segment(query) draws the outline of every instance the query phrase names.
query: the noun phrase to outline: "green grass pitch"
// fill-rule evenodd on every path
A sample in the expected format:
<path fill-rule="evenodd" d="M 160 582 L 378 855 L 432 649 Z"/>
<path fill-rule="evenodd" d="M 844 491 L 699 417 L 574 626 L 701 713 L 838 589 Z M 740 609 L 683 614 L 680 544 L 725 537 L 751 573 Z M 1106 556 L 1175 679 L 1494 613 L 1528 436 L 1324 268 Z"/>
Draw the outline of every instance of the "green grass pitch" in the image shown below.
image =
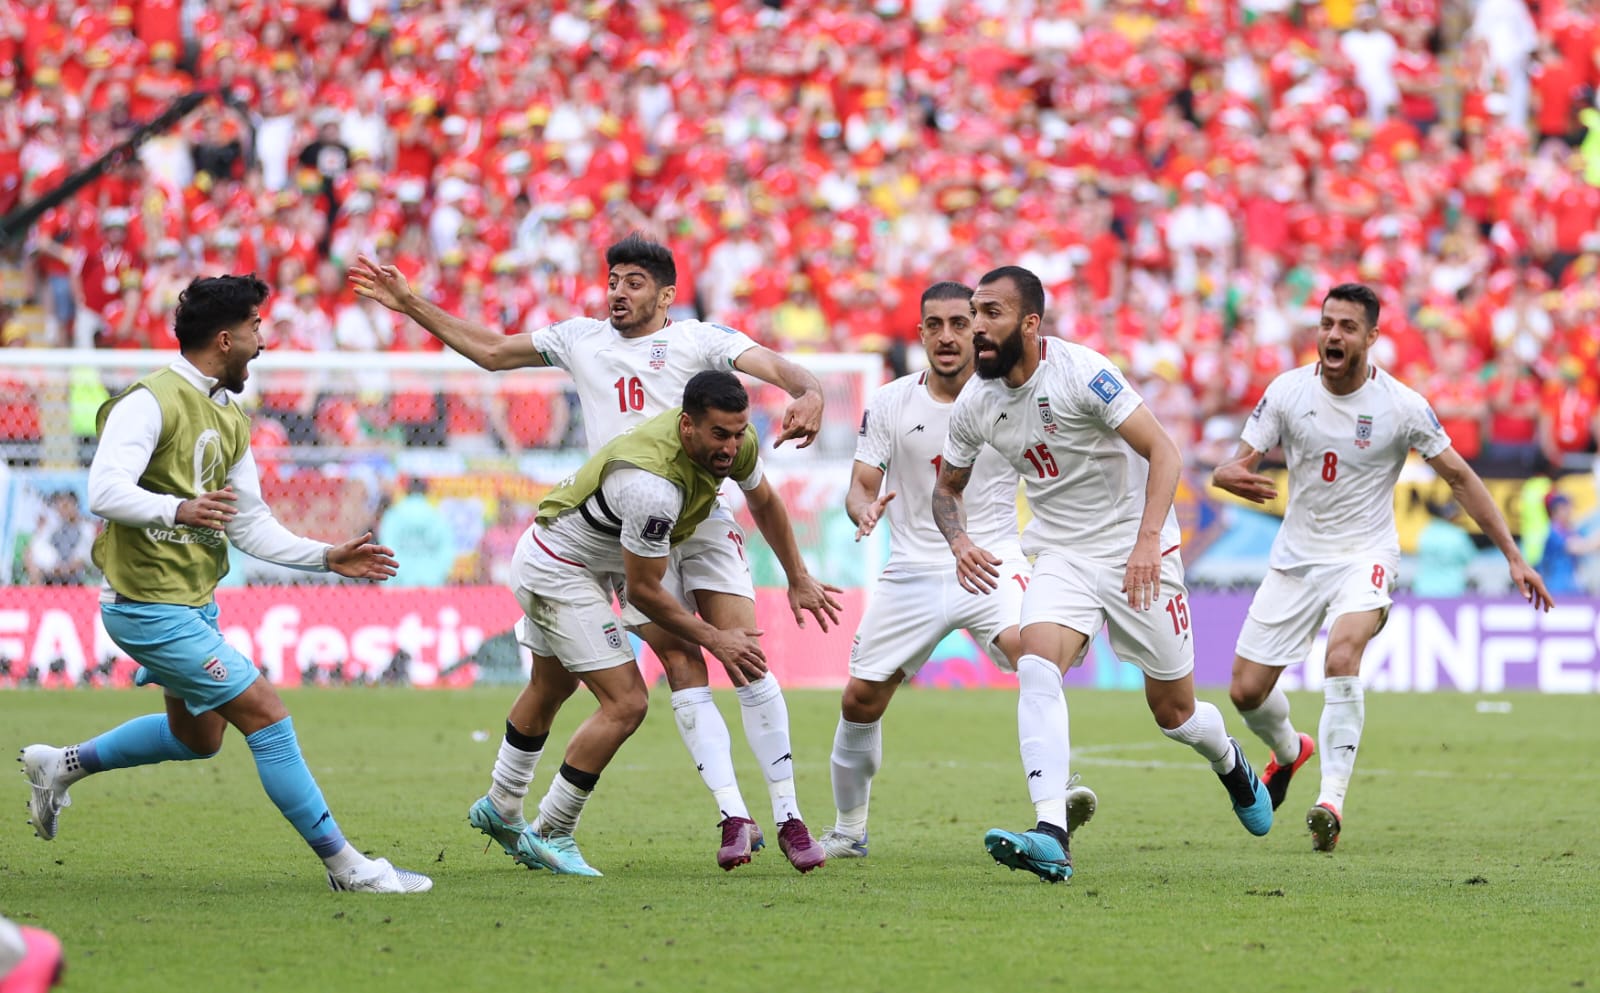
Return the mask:
<path fill-rule="evenodd" d="M 1161 738 L 1137 693 L 1070 692 L 1075 767 L 1100 794 L 1100 813 L 1074 840 L 1075 879 L 1054 887 L 994 865 L 980 845 L 985 828 L 1032 823 L 1015 741 L 1013 693 L 903 690 L 885 721 L 885 765 L 875 784 L 869 860 L 833 863 L 803 878 L 783 860 L 731 695 L 721 695 L 747 800 L 772 844 L 753 864 L 725 874 L 714 865 L 717 816 L 677 737 L 663 689 L 655 692 L 651 717 L 606 773 L 579 831 L 584 853 L 605 879 L 558 878 L 518 868 L 466 825 L 466 807 L 485 790 L 511 688 L 466 691 L 330 690 L 288 693 L 301 742 L 342 827 L 358 848 L 434 875 L 435 892 L 415 898 L 330 894 L 318 863 L 263 796 L 243 740 L 232 734 L 217 760 L 116 772 L 79 783 L 55 843 L 37 841 L 25 823 L 26 785 L 19 775 L 0 797 L 12 814 L 0 830 L 0 912 L 59 932 L 68 953 L 67 991 L 761 990 L 765 991 L 1108 990 L 1510 991 L 1595 989 L 1600 983 L 1600 727 L 1593 698 L 1510 695 L 1511 713 L 1478 713 L 1473 695 L 1373 695 L 1342 842 L 1334 855 L 1312 854 L 1302 818 L 1317 789 L 1314 763 L 1297 780 L 1270 836 L 1255 840 L 1238 825 L 1215 778 L 1189 750 Z M 154 692 L 0 693 L 0 727 L 9 746 L 74 741 L 159 705 Z M 832 823 L 827 760 L 837 713 L 836 693 L 789 693 L 802 807 L 815 834 Z M 589 707 L 576 697 L 558 724 L 530 800 L 541 796 L 558 763 L 562 740 Z M 1314 731 L 1319 698 L 1294 696 L 1299 727 Z M 1243 726 L 1220 693 L 1209 693 L 1239 735 Z M 1251 740 L 1246 751 L 1259 768 L 1265 749 Z"/>

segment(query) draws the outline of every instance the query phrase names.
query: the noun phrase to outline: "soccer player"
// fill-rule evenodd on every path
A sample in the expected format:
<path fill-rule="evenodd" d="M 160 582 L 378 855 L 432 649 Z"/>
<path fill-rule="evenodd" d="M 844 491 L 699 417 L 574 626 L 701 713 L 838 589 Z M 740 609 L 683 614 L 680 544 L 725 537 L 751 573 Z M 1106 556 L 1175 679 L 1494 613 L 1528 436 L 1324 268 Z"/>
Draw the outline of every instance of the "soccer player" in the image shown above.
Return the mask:
<path fill-rule="evenodd" d="M 977 377 L 957 398 L 932 499 L 933 517 L 955 556 L 958 580 L 970 592 L 992 594 L 1007 580 L 1004 561 L 972 537 L 962 499 L 983 445 L 996 449 L 1022 476 L 1034 518 L 1023 533 L 1023 552 L 1038 556 L 1021 607 L 1018 722 L 1021 753 L 1038 825 L 1022 832 L 989 830 L 984 845 L 997 862 L 1056 882 L 1072 876 L 1066 805 L 1070 754 L 1068 712 L 1060 686 L 1065 670 L 1078 661 L 1099 629 L 1109 623 L 1113 651 L 1144 670 L 1146 700 L 1162 733 L 1197 750 L 1221 778 L 1241 822 L 1254 835 L 1266 834 L 1272 823 L 1270 801 L 1214 705 L 1194 699 L 1192 634 L 1172 502 L 1181 465 L 1178 449 L 1159 422 L 1108 359 L 1092 350 L 1063 340 L 1040 340 L 1045 291 L 1035 274 L 1009 265 L 985 274 L 971 299 Z"/>
<path fill-rule="evenodd" d="M 735 369 L 785 389 L 792 397 L 776 445 L 795 438 L 806 448 L 820 428 L 823 405 L 820 385 L 813 375 L 730 328 L 697 321 L 671 322 L 667 315 L 676 293 L 676 269 L 670 250 L 633 233 L 607 249 L 609 318 L 574 318 L 528 334 L 506 335 L 453 316 L 413 293 L 399 271 L 361 257 L 349 275 L 357 292 L 415 320 L 438 339 L 489 371 L 554 365 L 570 372 L 579 396 L 591 455 L 611 438 L 678 403 L 690 377 L 701 371 Z M 717 862 L 725 871 L 747 862 L 765 842 L 743 799 L 734 774 L 728 728 L 711 695 L 705 659 L 697 648 L 626 609 L 623 615 L 660 658 L 671 688 L 673 712 L 682 738 L 721 814 Z M 688 608 L 724 631 L 755 627 L 754 589 L 743 547 L 745 535 L 728 508 L 719 502 L 694 536 L 673 549 L 666 582 Z M 787 707 L 778 683 L 763 664 L 747 662 L 725 667 L 740 702 L 746 737 L 766 779 L 775 824 L 803 823 L 796 797 Z M 525 823 L 522 805 L 513 792 L 476 800 L 469 813 L 470 823 L 508 848 Z M 525 696 L 512 705 L 500 756 L 508 777 L 543 745 L 525 732 L 534 719 Z M 790 595 L 814 600 L 818 592 L 797 555 L 780 559 L 790 583 Z M 797 843 L 789 849 L 804 861 L 821 854 Z"/>
<path fill-rule="evenodd" d="M 922 295 L 919 334 L 930 368 L 881 386 L 871 397 L 861 425 L 846 508 L 861 540 L 886 518 L 890 534 L 890 556 L 856 635 L 830 762 L 837 823 L 820 840 L 829 858 L 862 858 L 868 854 L 867 818 L 871 784 L 882 763 L 881 720 L 898 686 L 921 668 L 937 644 L 952 631 L 965 628 L 998 666 L 1012 672 L 1021 654 L 1017 621 L 1032 568 L 1020 549 L 1016 516 L 1017 473 L 995 450 L 983 450 L 974 466 L 972 534 L 1001 559 L 1001 583 L 994 596 L 981 596 L 962 588 L 950 568 L 950 551 L 926 511 L 940 464 L 952 405 L 973 373 L 970 287 L 950 280 L 929 286 Z M 1068 795 L 1069 827 L 1074 828 L 1094 814 L 1095 795 L 1086 788 L 1073 785 Z"/>
<path fill-rule="evenodd" d="M 1237 641 L 1230 695 L 1246 724 L 1272 749 L 1273 757 L 1261 774 L 1275 809 L 1282 803 L 1293 775 L 1321 747 L 1321 788 L 1307 818 L 1314 851 L 1333 851 L 1342 829 L 1342 813 L 1364 723 L 1364 696 L 1359 674 L 1364 648 L 1386 621 L 1400 552 L 1393 510 L 1393 489 L 1413 447 L 1451 487 L 1454 497 L 1506 557 L 1514 584 L 1535 607 L 1547 610 L 1553 603 L 1540 575 L 1525 562 L 1488 490 L 1457 452 L 1424 398 L 1368 362 L 1368 351 L 1379 336 L 1380 301 L 1371 288 L 1350 282 L 1333 287 L 1324 298 L 1317 341 L 1319 362 L 1277 376 L 1253 411 L 1234 457 L 1214 470 L 1212 484 L 1257 504 L 1277 498 L 1276 486 L 1256 469 L 1267 452 L 1280 444 L 1288 467 L 1290 491 L 1283 524 L 1272 546 L 1269 572 L 1256 593 Z M 1291 725 L 1289 700 L 1276 684 L 1284 667 L 1305 659 L 1325 619 L 1330 626 L 1325 665 L 1324 702 L 1316 743 Z"/>
<path fill-rule="evenodd" d="M 537 742 L 525 765 L 510 771 L 504 750 L 495 766 L 490 794 L 492 802 L 520 801 L 534 775 L 548 732 L 562 704 L 582 683 L 596 696 L 600 706 L 572 735 L 561 766 L 534 819 L 515 839 L 517 861 L 563 874 L 600 875 L 582 857 L 572 836 L 582 811 L 607 763 L 645 717 L 649 693 L 611 607 L 612 574 L 623 574 L 631 602 L 649 619 L 677 637 L 708 650 L 730 668 L 764 662 L 755 628 L 721 629 L 696 617 L 665 584 L 671 547 L 686 541 L 714 509 L 722 480 L 731 477 L 745 492 L 751 512 L 763 534 L 782 555 L 794 551 L 794 538 L 776 491 L 764 478 L 755 431 L 749 424 L 747 391 L 732 373 L 707 371 L 690 378 L 680 408 L 665 412 L 602 446 L 576 474 L 545 497 L 535 522 L 519 541 L 514 561 L 515 593 L 530 623 L 525 638 L 534 655 L 534 675 L 524 693 L 530 720 L 526 733 Z M 778 842 L 803 873 L 823 864 L 822 851 L 796 818 L 781 824 Z M 817 596 L 792 600 L 797 622 L 807 610 L 826 628 L 839 611 L 834 588 L 817 586 Z M 816 857 L 800 858 L 791 850 L 798 845 Z"/>
<path fill-rule="evenodd" d="M 228 569 L 227 542 L 262 560 L 304 570 L 383 582 L 396 573 L 392 550 L 372 543 L 370 532 L 335 546 L 301 537 L 282 527 L 263 501 L 250 443 L 250 419 L 232 398 L 243 390 L 250 362 L 261 352 L 260 309 L 270 288 L 252 275 L 195 279 L 180 296 L 174 323 L 181 356 L 175 364 L 142 378 L 101 407 L 96 420 L 100 440 L 89 471 L 90 509 L 108 522 L 94 545 L 94 561 L 106 577 L 100 595 L 102 621 L 112 640 L 140 665 L 136 682 L 160 684 L 165 690 L 166 713 L 141 717 L 66 749 L 36 743 L 23 749 L 20 760 L 33 789 L 28 809 L 38 837 L 52 840 L 71 785 L 94 773 L 164 762 L 209 759 L 219 752 L 228 724 L 244 735 L 267 795 L 325 864 L 333 890 L 413 894 L 431 889 L 430 878 L 363 855 L 345 840 L 304 760 L 286 707 L 252 662 L 228 644 L 220 632 L 214 590 Z"/>

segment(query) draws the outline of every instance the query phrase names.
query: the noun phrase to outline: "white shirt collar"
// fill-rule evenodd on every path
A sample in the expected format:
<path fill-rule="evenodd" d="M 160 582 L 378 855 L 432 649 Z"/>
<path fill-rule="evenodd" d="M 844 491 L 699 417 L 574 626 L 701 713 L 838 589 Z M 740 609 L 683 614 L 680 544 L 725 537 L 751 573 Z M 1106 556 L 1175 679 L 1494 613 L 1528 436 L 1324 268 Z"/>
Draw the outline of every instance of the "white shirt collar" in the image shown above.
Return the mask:
<path fill-rule="evenodd" d="M 218 402 L 223 403 L 228 402 L 226 390 L 222 387 L 218 378 L 209 376 L 200 371 L 196 366 L 185 357 L 181 356 L 169 367 L 197 388 L 215 399 L 220 391 L 223 397 Z"/>

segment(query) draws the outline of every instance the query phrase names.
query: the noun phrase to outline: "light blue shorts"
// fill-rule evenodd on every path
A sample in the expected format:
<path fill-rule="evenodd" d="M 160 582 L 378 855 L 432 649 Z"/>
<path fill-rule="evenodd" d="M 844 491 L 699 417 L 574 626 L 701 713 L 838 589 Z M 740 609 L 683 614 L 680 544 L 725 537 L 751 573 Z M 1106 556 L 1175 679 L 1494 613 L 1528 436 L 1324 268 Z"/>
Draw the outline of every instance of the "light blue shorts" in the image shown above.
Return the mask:
<path fill-rule="evenodd" d="M 135 677 L 136 685 L 158 684 L 170 695 L 184 701 L 189 712 L 196 715 L 216 709 L 242 694 L 260 675 L 254 664 L 225 641 L 217 624 L 218 608 L 215 602 L 199 608 L 179 605 L 128 602 L 100 605 L 105 629 L 114 642 L 141 666 Z"/>

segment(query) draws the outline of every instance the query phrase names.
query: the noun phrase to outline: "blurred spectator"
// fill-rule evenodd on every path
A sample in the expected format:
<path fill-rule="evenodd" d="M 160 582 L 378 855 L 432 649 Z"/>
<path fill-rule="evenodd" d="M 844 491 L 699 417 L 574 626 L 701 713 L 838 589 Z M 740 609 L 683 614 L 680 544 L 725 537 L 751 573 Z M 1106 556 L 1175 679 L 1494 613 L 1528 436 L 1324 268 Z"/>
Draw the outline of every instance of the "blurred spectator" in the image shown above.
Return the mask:
<path fill-rule="evenodd" d="M 79 585 L 88 581 L 92 568 L 91 554 L 96 534 L 96 524 L 82 514 L 78 494 L 71 490 L 61 490 L 50 497 L 50 512 L 28 546 L 26 565 L 29 583 L 36 585 Z"/>
<path fill-rule="evenodd" d="M 577 5 L 552 0 L 327 4 L 274 0 L 221 6 L 156 0 L 133 6 L 24 4 L 0 51 L 0 205 L 43 195 L 198 78 L 250 112 L 251 123 L 213 103 L 33 225 L 23 310 L 42 311 L 46 343 L 169 348 L 174 289 L 199 272 L 258 270 L 281 290 L 270 306 L 275 348 L 369 347 L 387 337 L 318 276 L 363 252 L 400 266 L 448 310 L 470 305 L 491 324 L 522 332 L 597 306 L 605 285 L 594 252 L 635 227 L 671 244 L 680 270 L 676 308 L 804 347 L 894 351 L 914 324 L 915 287 L 1024 259 L 1051 283 L 1045 328 L 1154 368 L 1144 310 L 1159 314 L 1155 338 L 1178 347 L 1176 388 L 1191 391 L 1201 419 L 1241 417 L 1272 370 L 1310 358 L 1306 318 L 1332 283 L 1357 278 L 1383 289 L 1386 321 L 1375 359 L 1424 384 L 1461 340 L 1468 351 L 1441 390 L 1480 378 L 1517 401 L 1488 418 L 1484 456 L 1526 444 L 1529 389 L 1543 399 L 1532 424 L 1544 453 L 1581 463 L 1591 445 L 1600 374 L 1600 111 L 1590 105 L 1600 76 L 1600 15 L 1593 0 L 1341 3 L 1066 0 L 886 3 Z M 270 384 L 293 442 L 310 439 L 321 385 L 285 375 Z M 392 431 L 342 400 L 325 410 L 324 435 Z M 411 424 L 476 423 L 419 405 Z M 398 324 L 391 348 L 435 348 Z M 809 304 L 787 292 L 798 276 L 809 280 Z M 308 274 L 317 284 L 308 303 L 297 288 Z"/>
<path fill-rule="evenodd" d="M 1555 596 L 1579 594 L 1586 592 L 1580 580 L 1584 558 L 1600 549 L 1600 534 L 1583 535 L 1575 526 L 1571 499 L 1564 494 L 1553 492 L 1546 499 L 1545 504 L 1550 523 L 1539 568 L 1550 592 Z"/>
<path fill-rule="evenodd" d="M 1477 555 L 1477 549 L 1470 535 L 1453 521 L 1460 515 L 1459 507 L 1450 502 L 1439 504 L 1428 502 L 1424 505 L 1429 517 L 1418 537 L 1415 564 L 1416 575 L 1412 583 L 1412 592 L 1419 597 L 1447 598 L 1463 596 L 1467 591 L 1467 567 Z"/>
<path fill-rule="evenodd" d="M 456 561 L 454 532 L 444 514 L 427 496 L 427 480 L 413 477 L 406 484 L 406 494 L 385 511 L 379 522 L 377 538 L 379 542 L 393 549 L 399 565 L 392 584 L 404 587 L 436 587 L 445 585 Z"/>

